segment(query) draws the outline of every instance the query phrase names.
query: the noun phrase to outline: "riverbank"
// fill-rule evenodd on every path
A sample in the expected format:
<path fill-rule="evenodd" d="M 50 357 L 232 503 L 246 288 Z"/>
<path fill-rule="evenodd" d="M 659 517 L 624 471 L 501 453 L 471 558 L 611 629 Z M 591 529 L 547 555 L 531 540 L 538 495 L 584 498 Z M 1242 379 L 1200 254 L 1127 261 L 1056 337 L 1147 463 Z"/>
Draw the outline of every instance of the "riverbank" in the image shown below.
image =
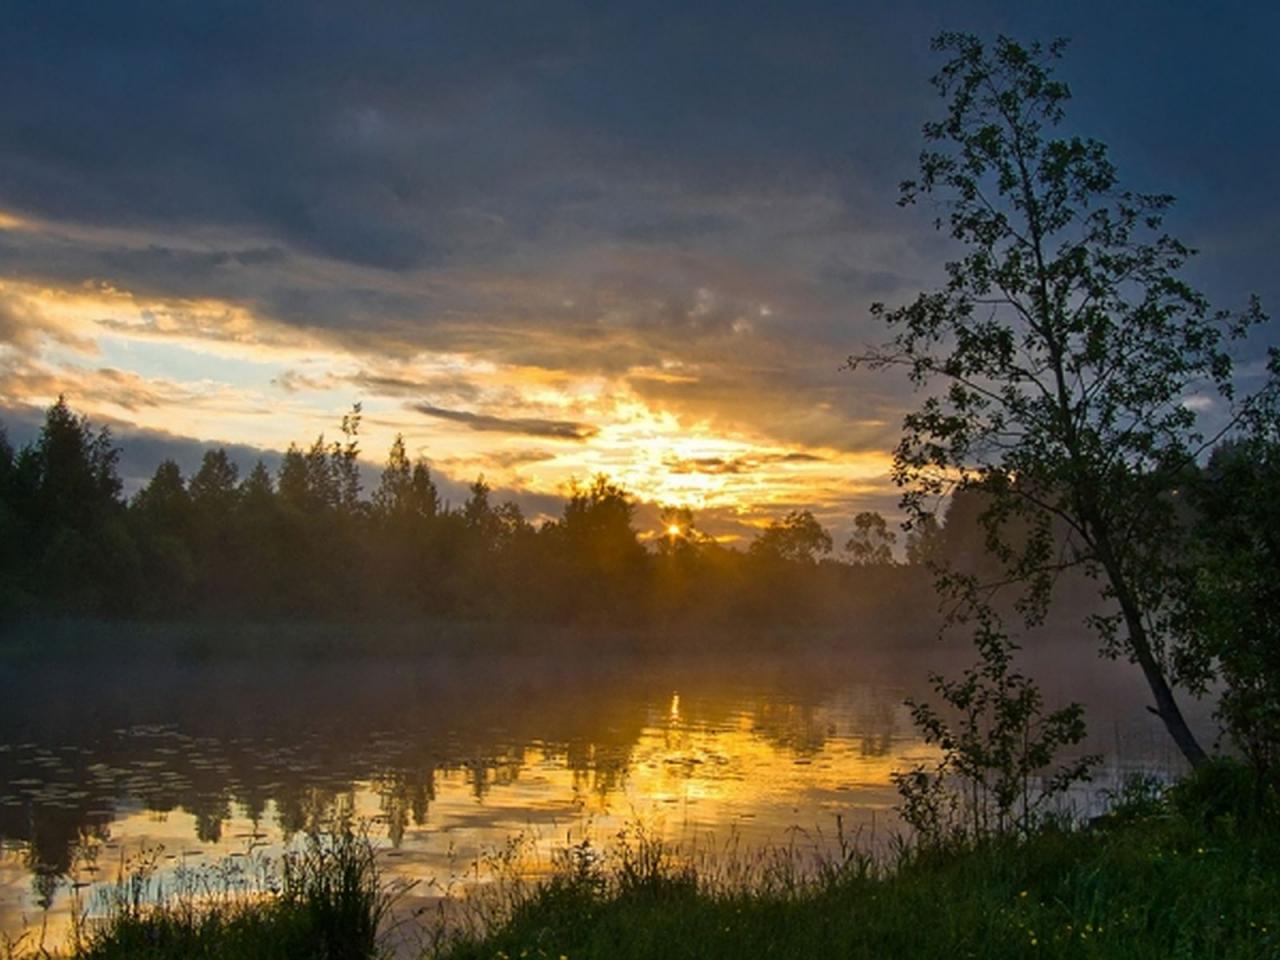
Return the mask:
<path fill-rule="evenodd" d="M 604 879 L 588 871 L 562 874 L 516 910 L 509 922 L 490 934 L 457 944 L 442 954 L 450 960 L 519 956 L 611 960 L 650 958 L 832 957 L 873 958 L 1174 958 L 1273 958 L 1280 955 L 1280 836 L 1274 803 L 1260 808 L 1239 768 L 1222 764 L 1162 794 L 1151 788 L 1130 793 L 1107 817 L 1087 828 L 1047 827 L 1023 842 L 1001 839 L 943 849 L 906 851 L 892 867 L 881 867 L 855 853 L 829 865 L 810 883 L 767 870 L 752 888 L 717 890 L 695 874 L 643 860 L 638 870 L 623 866 Z"/>
<path fill-rule="evenodd" d="M 494 890 L 471 906 L 488 917 L 445 933 L 428 917 L 400 918 L 395 942 L 422 944 L 423 956 L 451 960 L 530 957 L 615 960 L 718 957 L 1079 958 L 1264 960 L 1280 955 L 1280 822 L 1275 795 L 1257 790 L 1241 767 L 1222 762 L 1164 791 L 1153 784 L 1137 785 L 1117 800 L 1109 814 L 1087 826 L 1049 825 L 1026 839 L 999 838 L 942 847 L 905 849 L 890 863 L 877 862 L 854 848 L 807 868 L 786 850 L 767 851 L 733 863 L 689 865 L 661 842 L 633 834 L 603 853 L 585 845 L 565 850 L 553 876 Z M 372 935 L 388 906 L 375 859 L 348 842 L 341 855 L 317 859 L 274 892 L 205 909 L 178 897 L 157 908 L 121 906 L 90 931 L 73 955 L 84 960 L 293 957 L 365 958 L 377 956 L 390 942 Z"/>

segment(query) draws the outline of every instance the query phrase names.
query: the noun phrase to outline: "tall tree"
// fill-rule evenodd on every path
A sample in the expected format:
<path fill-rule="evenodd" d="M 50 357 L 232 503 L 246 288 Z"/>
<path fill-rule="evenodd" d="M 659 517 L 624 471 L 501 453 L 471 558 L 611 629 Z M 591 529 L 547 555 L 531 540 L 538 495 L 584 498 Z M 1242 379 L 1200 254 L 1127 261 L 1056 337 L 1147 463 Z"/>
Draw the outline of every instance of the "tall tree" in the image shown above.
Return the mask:
<path fill-rule="evenodd" d="M 809 565 L 815 564 L 820 556 L 830 553 L 833 547 L 832 537 L 809 510 L 796 510 L 788 513 L 779 520 L 773 521 L 757 536 L 748 549 L 752 556 Z"/>
<path fill-rule="evenodd" d="M 46 419 L 36 443 L 18 456 L 17 469 L 28 491 L 32 538 L 30 576 L 36 577 L 33 592 L 43 595 L 54 612 L 91 614 L 125 612 L 136 591 L 137 551 L 126 527 L 117 465 L 119 453 L 107 428 L 94 431 L 85 417 L 75 414 L 62 396 L 46 411 Z"/>
<path fill-rule="evenodd" d="M 561 586 L 567 591 L 576 592 L 573 598 L 579 612 L 598 617 L 613 616 L 625 621 L 636 614 L 645 584 L 646 552 L 638 541 L 631 523 L 635 504 L 623 488 L 613 483 L 604 475 L 597 475 L 587 487 L 574 484 L 561 521 L 548 531 L 553 548 L 562 551 L 561 560 L 566 566 L 568 578 Z"/>
<path fill-rule="evenodd" d="M 223 448 L 205 451 L 199 468 L 188 484 L 192 517 L 192 543 L 198 570 L 198 591 L 203 597 L 205 611 L 225 610 L 227 602 L 237 593 L 233 586 L 239 578 L 241 558 L 237 556 L 235 513 L 239 498 L 239 470 Z"/>
<path fill-rule="evenodd" d="M 893 546 L 896 542 L 896 534 L 890 529 L 883 515 L 874 511 L 865 511 L 857 514 L 854 519 L 854 530 L 845 547 L 851 556 L 853 564 L 860 566 L 882 566 L 893 563 Z"/>
<path fill-rule="evenodd" d="M 1101 581 L 1116 610 L 1091 619 L 1106 653 L 1127 655 L 1142 668 L 1160 717 L 1186 759 L 1196 765 L 1206 756 L 1175 701 L 1169 646 L 1170 565 L 1176 562 L 1186 525 L 1178 522 L 1171 492 L 1207 444 L 1196 412 L 1207 404 L 1219 423 L 1228 424 L 1254 401 L 1236 397 L 1229 343 L 1265 319 L 1255 301 L 1239 314 L 1216 311 L 1178 275 L 1193 251 L 1160 229 L 1172 198 L 1122 190 L 1104 144 L 1075 136 L 1056 136 L 1070 91 L 1052 72 L 1064 42 L 1023 45 L 1002 37 L 989 47 L 972 36 L 946 33 L 933 46 L 951 57 L 932 81 L 947 107 L 943 118 L 925 125 L 919 178 L 902 184 L 902 204 L 926 198 L 940 205 L 937 225 L 965 247 L 964 257 L 948 265 L 946 286 L 897 309 L 871 308 L 896 334 L 887 346 L 850 359 L 853 366 L 900 367 L 927 394 L 918 410 L 907 416 L 893 471 L 910 511 L 924 516 L 947 490 L 980 488 L 986 496 L 982 519 L 989 547 L 1000 558 L 1008 578 L 1025 585 L 1021 608 L 1031 623 L 1043 619 L 1056 574 L 1077 564 Z M 1274 391 L 1277 360 L 1273 354 L 1268 390 Z"/>
<path fill-rule="evenodd" d="M 192 556 L 193 526 L 194 516 L 190 497 L 179 467 L 174 461 L 166 459 L 158 467 L 151 480 L 131 500 L 129 512 L 132 527 L 139 546 L 144 586 L 143 606 L 146 612 L 170 615 L 184 612 L 197 573 Z"/>

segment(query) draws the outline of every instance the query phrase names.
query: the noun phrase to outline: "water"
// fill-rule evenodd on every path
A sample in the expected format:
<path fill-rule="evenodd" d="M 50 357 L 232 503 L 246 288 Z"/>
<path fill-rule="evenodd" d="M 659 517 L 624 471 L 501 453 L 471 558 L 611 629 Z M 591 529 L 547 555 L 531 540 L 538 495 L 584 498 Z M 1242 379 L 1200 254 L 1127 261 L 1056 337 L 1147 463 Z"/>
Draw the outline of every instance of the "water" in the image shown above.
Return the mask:
<path fill-rule="evenodd" d="M 132 857 L 149 850 L 165 868 L 278 852 L 283 844 L 344 808 L 368 821 L 392 876 L 418 881 L 416 896 L 434 895 L 475 878 L 474 859 L 517 834 L 542 853 L 586 834 L 604 837 L 637 820 L 689 845 L 821 844 L 832 837 L 837 816 L 867 844 L 884 843 L 897 827 L 890 773 L 933 755 L 913 729 L 902 698 L 926 692 L 925 672 L 943 666 L 938 650 L 746 655 L 722 643 L 718 654 L 651 657 L 529 654 L 239 659 L 192 664 L 102 660 L 88 666 L 63 662 L 8 668 L 0 683 L 0 929 L 8 934 L 48 917 L 53 929 L 65 925 L 75 889 L 82 905 Z M 1170 772 L 1180 764 L 1147 710 L 1140 680 L 1123 664 L 1097 662 L 1084 647 L 1040 657 L 1050 702 L 1075 697 L 1090 704 L 1091 750 L 1106 755 L 1095 789 L 1136 770 Z"/>

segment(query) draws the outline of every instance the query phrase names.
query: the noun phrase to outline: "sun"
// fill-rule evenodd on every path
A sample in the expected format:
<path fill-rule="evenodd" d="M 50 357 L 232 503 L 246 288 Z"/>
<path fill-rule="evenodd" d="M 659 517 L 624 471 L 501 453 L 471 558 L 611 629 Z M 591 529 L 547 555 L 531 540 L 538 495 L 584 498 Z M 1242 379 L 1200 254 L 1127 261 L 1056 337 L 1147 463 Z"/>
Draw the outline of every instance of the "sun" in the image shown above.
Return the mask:
<path fill-rule="evenodd" d="M 682 534 L 682 528 L 676 524 L 667 525 L 666 531 L 667 535 L 673 538 L 678 537 Z"/>

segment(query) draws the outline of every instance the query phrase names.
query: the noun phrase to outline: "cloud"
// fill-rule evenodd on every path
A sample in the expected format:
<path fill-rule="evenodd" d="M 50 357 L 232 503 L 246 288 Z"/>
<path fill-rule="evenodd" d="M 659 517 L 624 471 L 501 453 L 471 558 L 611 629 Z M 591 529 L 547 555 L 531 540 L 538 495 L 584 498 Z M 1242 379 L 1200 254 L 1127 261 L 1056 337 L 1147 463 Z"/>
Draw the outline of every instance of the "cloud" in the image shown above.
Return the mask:
<path fill-rule="evenodd" d="M 767 467 L 783 464 L 789 465 L 827 463 L 829 458 L 811 453 L 794 451 L 794 452 L 749 454 L 732 457 L 713 457 L 691 458 L 668 457 L 663 460 L 664 464 L 671 472 L 679 474 L 697 474 L 716 475 L 753 473 Z"/>
<path fill-rule="evenodd" d="M 481 4 L 274 4 L 223 16 L 207 5 L 123 1 L 74 9 L 53 2 L 32 6 L 0 43 L 0 401 L 40 403 L 62 390 L 139 423 L 272 445 L 312 433 L 351 399 L 365 399 L 369 426 L 477 464 L 521 466 L 508 437 L 536 437 L 560 456 L 525 460 L 521 478 L 551 490 L 567 470 L 630 470 L 657 490 L 666 467 L 692 491 L 749 490 L 803 471 L 813 498 L 833 502 L 840 492 L 807 476 L 892 447 L 912 398 L 903 378 L 840 371 L 845 355 L 886 335 L 866 309 L 945 282 L 946 237 L 931 230 L 932 210 L 898 211 L 895 185 L 915 167 L 921 121 L 936 114 L 928 40 L 950 15 L 941 6 L 813 3 L 783 8 L 729 3 L 583 6 L 560 0 L 498 12 Z M 1172 9 L 1157 36 L 1123 3 L 1064 8 L 999 2 L 968 13 L 967 30 L 1028 36 L 1075 35 L 1065 70 L 1072 83 L 1071 127 L 1112 141 L 1126 183 L 1183 195 L 1177 230 L 1206 251 L 1199 274 L 1232 296 L 1255 288 L 1267 303 L 1280 302 L 1272 247 L 1280 195 L 1272 139 L 1251 105 L 1280 97 L 1280 74 L 1267 70 L 1273 10 L 1248 31 Z M 829 464 L 769 460 L 775 450 L 819 451 Z M 1210 38 L 1224 56 L 1184 65 Z M 732 448 L 689 442 L 730 437 Z M 1213 132 L 1187 142 L 1182 129 Z"/>
<path fill-rule="evenodd" d="M 487 463 L 501 469 L 509 469 L 532 463 L 537 463 L 555 459 L 560 454 L 555 451 L 540 449 L 524 449 L 520 450 L 498 451 L 487 452 L 483 456 L 483 460 Z"/>
<path fill-rule="evenodd" d="M 411 405 L 411 409 L 430 417 L 459 423 L 472 430 L 484 432 L 495 432 L 580 441 L 596 436 L 599 432 L 598 428 L 589 424 L 560 420 L 518 417 L 502 417 L 444 408 L 423 403 Z"/>

